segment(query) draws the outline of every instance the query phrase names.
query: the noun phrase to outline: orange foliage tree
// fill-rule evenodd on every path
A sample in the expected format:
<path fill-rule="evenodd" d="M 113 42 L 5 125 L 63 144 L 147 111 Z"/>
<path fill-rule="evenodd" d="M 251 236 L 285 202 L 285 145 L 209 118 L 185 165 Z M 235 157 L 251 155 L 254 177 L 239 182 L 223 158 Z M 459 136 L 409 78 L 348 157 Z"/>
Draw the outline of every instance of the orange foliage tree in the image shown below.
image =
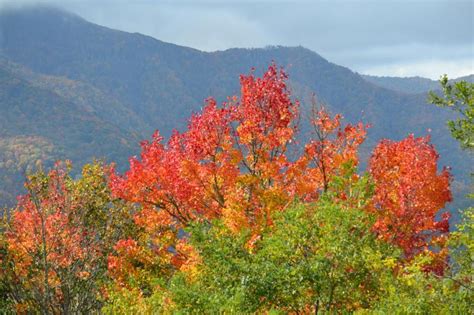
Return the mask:
<path fill-rule="evenodd" d="M 196 221 L 209 221 L 219 217 L 232 232 L 250 229 L 249 247 L 253 245 L 263 230 L 272 225 L 273 212 L 282 210 L 293 200 L 315 201 L 329 186 L 334 176 L 344 176 L 346 172 L 358 164 L 358 150 L 365 138 L 367 126 L 362 124 L 341 126 L 341 115 L 331 116 L 324 108 L 314 109 L 312 117 L 313 138 L 303 145 L 300 155 L 290 159 L 290 153 L 298 152 L 291 147 L 295 143 L 299 105 L 297 101 L 293 101 L 286 83 L 287 77 L 284 71 L 272 64 L 260 79 L 251 74 L 240 78 L 241 93 L 218 106 L 214 99 L 208 99 L 201 113 L 194 114 L 189 121 L 187 130 L 182 133 L 175 131 L 166 145 L 157 131 L 152 140 L 143 142 L 141 156 L 130 159 L 130 170 L 123 175 L 112 175 L 111 186 L 114 195 L 140 205 L 134 221 L 146 231 L 141 248 L 160 258 L 160 263 L 178 267 L 200 261 L 184 238 L 178 237 L 180 230 Z M 374 228 L 382 237 L 400 246 L 407 256 L 412 256 L 428 245 L 428 240 L 442 240 L 442 236 L 447 230 L 447 217 L 438 223 L 434 217 L 450 198 L 448 171 L 437 174 L 437 154 L 427 140 L 410 137 L 399 143 L 384 141 L 376 148 L 370 164 L 370 173 L 374 178 L 376 189 L 371 210 L 377 214 L 378 220 Z M 112 274 L 123 280 L 127 275 L 136 273 L 132 264 L 125 263 L 119 254 L 128 252 L 122 246 L 131 242 L 124 242 L 112 260 Z M 130 270 L 115 268 L 117 261 L 130 266 Z M 138 243 L 133 243 L 133 250 L 137 250 Z M 346 198 L 342 190 L 340 198 Z"/>
<path fill-rule="evenodd" d="M 358 151 L 359 147 L 365 140 L 367 127 L 360 122 L 356 125 L 347 124 L 344 128 L 340 126 L 342 117 L 339 113 L 332 117 L 324 107 L 317 107 L 315 103 L 312 109 L 311 124 L 313 128 L 312 132 L 312 136 L 308 143 L 304 146 L 304 154 L 290 168 L 289 176 L 293 176 L 296 183 L 295 188 L 296 188 L 295 195 L 308 201 L 315 200 L 321 191 L 326 192 L 333 176 L 344 176 L 344 172 L 349 169 L 343 166 L 357 167 L 359 161 L 358 156 Z"/>
<path fill-rule="evenodd" d="M 19 198 L 18 207 L 14 210 L 8 229 L 5 234 L 11 269 L 3 276 L 10 277 L 13 287 L 11 291 L 18 299 L 17 307 L 26 304 L 28 310 L 36 309 L 41 312 L 52 313 L 62 310 L 66 311 L 70 310 L 68 305 L 74 303 L 71 299 L 77 298 L 73 291 L 75 286 L 82 282 L 81 286 L 87 286 L 89 278 L 95 277 L 96 266 L 101 258 L 97 244 L 94 240 L 95 236 L 78 221 L 79 217 L 75 212 L 80 211 L 82 201 L 72 197 L 71 190 L 67 178 L 67 172 L 65 168 L 58 166 L 47 174 L 40 174 L 33 178 L 26 184 L 29 194 Z"/>
<path fill-rule="evenodd" d="M 377 221 L 374 226 L 375 231 L 383 238 L 401 247 L 408 259 L 432 245 L 442 244 L 449 230 L 449 213 L 443 213 L 439 221 L 436 218 L 437 214 L 451 199 L 451 193 L 449 188 L 450 174 L 446 167 L 439 173 L 437 167 L 438 154 L 429 141 L 429 137 L 416 138 L 411 135 L 402 141 L 396 142 L 388 140 L 381 141 L 375 149 L 370 160 L 369 171 L 375 183 L 375 192 L 372 203 L 372 211 L 377 215 Z"/>
<path fill-rule="evenodd" d="M 69 173 L 71 167 L 69 163 L 57 163 L 53 169 L 46 173 L 41 171 L 29 176 L 26 184 L 27 194 L 18 198 L 18 204 L 5 219 L 2 225 L 4 232 L 0 237 L 0 281 L 6 286 L 7 296 L 15 304 L 17 313 L 27 312 L 48 314 L 71 313 L 88 313 L 97 311 L 102 306 L 99 290 L 101 286 L 100 282 L 105 280 L 107 269 L 107 257 L 120 237 L 126 237 L 128 226 L 134 230 L 128 210 L 119 200 L 113 207 L 108 186 L 108 176 L 111 168 L 100 163 L 85 165 L 81 178 L 75 181 Z"/>
<path fill-rule="evenodd" d="M 289 159 L 289 148 L 295 141 L 300 104 L 292 99 L 286 82 L 287 74 L 272 64 L 260 79 L 251 74 L 240 78 L 241 90 L 240 97 L 233 96 L 220 106 L 212 99 L 208 99 L 201 113 L 195 114 L 190 119 L 187 130 L 182 133 L 175 131 L 165 146 L 159 132 L 155 133 L 151 142 L 143 141 L 141 158 L 130 159 L 130 170 L 123 175 L 113 175 L 111 186 L 115 195 L 129 201 L 137 203 L 142 207 L 136 218 L 136 223 L 148 231 L 154 250 L 166 256 L 170 246 L 178 243 L 177 232 L 192 221 L 222 218 L 230 229 L 237 232 L 243 228 L 253 230 L 253 237 L 257 237 L 262 228 L 271 225 L 272 212 L 281 210 L 293 199 L 315 200 L 327 184 L 330 177 L 339 171 L 344 163 L 357 164 L 357 149 L 365 137 L 365 127 L 361 125 L 340 127 L 340 114 L 332 118 L 323 108 L 314 116 L 313 125 L 321 137 L 307 144 L 303 153 L 295 159 Z"/>

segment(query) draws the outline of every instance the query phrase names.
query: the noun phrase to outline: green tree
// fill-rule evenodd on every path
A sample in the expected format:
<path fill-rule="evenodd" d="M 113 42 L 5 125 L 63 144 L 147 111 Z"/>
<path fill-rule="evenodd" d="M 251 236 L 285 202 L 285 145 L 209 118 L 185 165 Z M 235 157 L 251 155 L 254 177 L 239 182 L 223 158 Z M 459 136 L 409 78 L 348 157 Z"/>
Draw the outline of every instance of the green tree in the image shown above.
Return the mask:
<path fill-rule="evenodd" d="M 249 239 L 250 231 L 233 234 L 218 219 L 211 224 L 203 223 L 195 225 L 188 230 L 190 242 L 200 255 L 200 264 L 191 272 L 180 272 L 172 279 L 169 290 L 176 311 L 204 313 L 211 312 L 247 313 L 272 311 L 285 313 L 332 312 L 346 312 L 370 308 L 384 291 L 383 282 L 393 277 L 392 269 L 396 264 L 401 252 L 379 239 L 369 230 L 375 219 L 364 211 L 371 190 L 365 177 L 348 185 L 349 178 L 335 178 L 330 187 L 339 193 L 329 191 L 315 204 L 294 203 L 285 210 L 274 215 L 274 225 L 266 230 L 256 239 Z M 341 188 L 348 193 L 341 200 Z"/>
<path fill-rule="evenodd" d="M 450 247 L 450 263 L 443 276 L 424 272 L 424 267 L 430 263 L 430 257 L 426 255 L 420 255 L 410 264 L 400 270 L 397 277 L 385 283 L 385 295 L 375 306 L 371 313 L 380 314 L 471 314 L 474 307 L 474 281 L 472 267 L 474 263 L 474 208 L 464 209 L 463 220 L 457 227 L 457 231 L 453 232 L 449 241 Z"/>
<path fill-rule="evenodd" d="M 448 123 L 452 136 L 459 141 L 462 147 L 470 150 L 474 149 L 474 83 L 470 83 L 465 81 L 461 81 L 452 83 L 448 82 L 448 78 L 445 74 L 440 80 L 443 95 L 441 96 L 432 91 L 429 93 L 429 102 L 440 107 L 450 108 L 461 115 L 458 119 L 449 121 Z"/>

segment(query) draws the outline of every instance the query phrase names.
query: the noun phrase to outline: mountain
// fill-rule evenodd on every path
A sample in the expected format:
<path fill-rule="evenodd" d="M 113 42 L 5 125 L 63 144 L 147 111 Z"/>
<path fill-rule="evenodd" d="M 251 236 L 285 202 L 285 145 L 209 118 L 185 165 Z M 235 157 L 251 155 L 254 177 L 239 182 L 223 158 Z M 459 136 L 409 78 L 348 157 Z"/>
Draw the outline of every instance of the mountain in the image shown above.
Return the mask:
<path fill-rule="evenodd" d="M 57 157 L 68 157 L 80 165 L 95 156 L 116 162 L 123 167 L 128 156 L 138 153 L 138 139 L 148 138 L 155 128 L 168 137 L 174 128 L 183 129 L 191 112 L 199 110 L 208 96 L 214 96 L 220 101 L 239 92 L 239 75 L 255 68 L 258 75 L 273 61 L 287 69 L 294 95 L 302 101 L 303 118 L 310 111 L 312 92 L 334 112 L 340 112 L 351 122 L 362 120 L 373 125 L 363 154 L 367 157 L 370 148 L 381 138 L 400 139 L 410 133 L 420 136 L 431 130 L 432 139 L 441 155 L 441 164 L 451 166 L 460 183 L 466 182 L 467 172 L 473 162 L 472 157 L 461 151 L 445 126 L 447 120 L 453 117 L 452 112 L 426 105 L 426 95 L 403 93 L 379 86 L 346 68 L 333 64 L 316 53 L 302 47 L 270 47 L 259 49 L 232 49 L 214 52 L 206 52 L 163 42 L 147 36 L 114 30 L 91 23 L 73 14 L 46 7 L 32 7 L 27 9 L 4 11 L 0 13 L 0 113 L 0 138 L 25 139 L 20 136 L 35 137 L 40 137 L 46 148 L 55 148 L 45 151 L 51 160 Z M 308 136 L 307 120 L 303 119 L 301 137 Z"/>
<path fill-rule="evenodd" d="M 440 85 L 438 81 L 432 80 L 427 78 L 419 77 L 397 77 L 383 76 L 361 75 L 364 79 L 378 86 L 400 92 L 405 93 L 413 94 L 420 93 L 425 93 L 430 91 L 439 89 Z M 450 80 L 454 82 L 463 80 L 470 82 L 474 82 L 474 74 Z"/>
<path fill-rule="evenodd" d="M 48 167 L 57 159 L 70 159 L 82 163 L 95 157 L 103 157 L 109 160 L 117 160 L 124 164 L 129 154 L 136 153 L 138 140 L 143 136 L 138 136 L 104 119 L 109 111 L 107 107 L 98 110 L 93 106 L 100 104 L 107 106 L 112 102 L 93 88 L 63 78 L 34 75 L 20 67 L 0 59 L 0 201 L 13 201 L 24 180 L 24 172 L 36 165 L 40 157 Z M 134 119 L 127 116 L 130 111 L 113 104 L 116 108 L 111 115 L 124 114 L 121 120 Z"/>

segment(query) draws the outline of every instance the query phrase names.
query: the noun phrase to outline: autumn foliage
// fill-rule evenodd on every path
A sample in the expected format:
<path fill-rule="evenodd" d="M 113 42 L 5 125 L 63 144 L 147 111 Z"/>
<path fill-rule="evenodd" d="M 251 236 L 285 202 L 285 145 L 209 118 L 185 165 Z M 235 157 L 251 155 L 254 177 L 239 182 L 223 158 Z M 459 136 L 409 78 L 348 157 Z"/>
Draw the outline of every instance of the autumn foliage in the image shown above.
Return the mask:
<path fill-rule="evenodd" d="M 182 226 L 193 220 L 224 217 L 230 228 L 238 230 L 245 227 L 258 228 L 271 224 L 271 212 L 280 210 L 295 197 L 313 201 L 327 184 L 331 175 L 336 173 L 342 164 L 350 162 L 357 165 L 357 149 L 364 139 L 365 131 L 363 125 L 340 127 L 340 114 L 333 118 L 322 108 L 312 122 L 320 138 L 307 144 L 301 157 L 295 161 L 288 158 L 289 146 L 295 142 L 299 104 L 291 99 L 286 83 L 287 75 L 273 64 L 261 79 L 250 75 L 241 77 L 241 96 L 231 98 L 219 108 L 214 99 L 209 99 L 201 113 L 193 115 L 189 121 L 188 130 L 183 133 L 175 132 L 165 146 L 158 132 L 151 142 L 143 142 L 141 159 L 131 158 L 130 169 L 123 177 L 115 176 L 112 183 L 112 189 L 117 196 L 142 204 L 148 225 L 167 226 L 172 222 Z"/>
<path fill-rule="evenodd" d="M 423 250 L 427 250 L 430 245 L 443 245 L 449 230 L 449 213 L 445 212 L 438 221 L 437 215 L 451 199 L 451 193 L 449 188 L 450 176 L 449 171 L 445 168 L 438 173 L 437 165 L 438 155 L 433 147 L 429 142 L 429 137 L 416 138 L 411 135 L 400 142 L 385 140 L 381 141 L 375 149 L 371 158 L 369 169 L 375 184 L 375 191 L 371 209 L 378 217 L 373 229 L 383 238 L 401 247 L 407 257 L 411 257 Z"/>
<path fill-rule="evenodd" d="M 109 281 L 99 287 L 105 298 L 141 302 L 148 297 L 159 296 L 160 301 L 172 308 L 172 296 L 164 287 L 175 274 L 184 274 L 187 282 L 196 283 L 206 263 L 205 253 L 190 242 L 192 231 L 200 231 L 196 226 L 210 228 L 216 223 L 219 229 L 216 235 L 224 249 L 230 239 L 243 237 L 244 248 L 234 249 L 245 257 L 258 253 L 259 248 L 296 248 L 295 256 L 308 273 L 314 272 L 313 267 L 304 265 L 304 259 L 310 257 L 339 277 L 326 289 L 331 299 L 325 306 L 328 311 L 339 307 L 332 299 L 336 286 L 341 287 L 340 279 L 353 278 L 354 293 L 372 292 L 366 303 L 372 303 L 381 281 L 370 278 L 372 271 L 408 264 L 418 256 L 427 254 L 436 261 L 445 262 L 447 250 L 445 244 L 449 229 L 447 213 L 438 218 L 439 212 L 451 199 L 449 170 L 438 171 L 438 156 L 428 137 L 422 138 L 409 137 L 398 142 L 383 139 L 376 147 L 370 160 L 367 176 L 356 173 L 359 147 L 364 142 L 368 126 L 361 123 L 343 125 L 341 114 L 332 115 L 322 106 L 313 108 L 311 120 L 312 136 L 305 144 L 297 141 L 300 104 L 291 97 L 286 72 L 272 64 L 261 78 L 252 74 L 240 77 L 240 95 L 232 97 L 220 105 L 210 97 L 201 112 L 193 114 L 184 132 L 175 131 L 166 142 L 157 130 L 150 141 L 143 141 L 141 155 L 130 159 L 130 169 L 122 175 L 113 171 L 104 177 L 108 186 L 98 185 L 95 180 L 76 187 L 62 168 L 56 168 L 32 186 L 28 195 L 21 197 L 9 223 L 4 240 L 9 263 L 15 266 L 15 281 L 29 280 L 28 285 L 37 287 L 41 307 L 46 308 L 52 298 L 64 302 L 64 274 L 79 280 L 89 279 L 93 265 L 100 263 Z M 306 244 L 304 240 L 292 239 L 291 244 L 274 236 L 275 220 L 296 202 L 321 205 L 296 212 L 298 222 L 290 215 L 285 219 L 298 229 L 311 218 L 316 234 L 311 234 L 320 245 Z M 365 250 L 358 264 L 373 264 L 355 272 L 352 258 L 344 257 L 344 247 L 334 247 L 331 240 L 347 244 L 335 230 L 342 221 L 345 234 L 361 238 L 354 252 Z M 120 224 L 111 227 L 100 209 L 115 209 L 118 201 L 122 202 L 119 214 L 133 226 L 126 234 Z M 92 187 L 100 196 L 99 201 L 85 198 L 78 187 Z M 395 252 L 394 247 L 404 253 L 397 262 L 382 255 Z M 295 305 L 304 310 L 318 311 L 320 300 L 313 304 Z M 92 207 L 94 213 L 102 213 L 102 221 L 89 218 L 84 211 Z M 302 288 L 306 295 L 323 299 L 318 291 Z M 353 311 L 362 306 L 355 300 L 344 306 Z M 307 276 L 309 282 L 324 286 L 327 282 Z M 254 267 L 269 257 L 262 254 L 256 258 Z M 338 270 L 338 259 L 345 259 L 344 270 Z M 280 222 L 278 233 L 289 238 Z M 267 262 L 280 266 L 282 257 L 277 259 Z M 349 218 L 361 218 L 357 225 L 352 225 Z M 264 235 L 276 244 L 262 241 Z M 304 237 L 305 229 L 296 231 Z M 313 212 L 324 209 L 321 216 Z M 148 312 L 145 308 L 135 312 Z"/>
<path fill-rule="evenodd" d="M 261 230 L 272 225 L 273 212 L 281 210 L 297 197 L 307 201 L 316 200 L 326 188 L 331 177 L 339 172 L 345 163 L 357 164 L 357 148 L 365 138 L 365 129 L 363 125 L 340 127 L 340 115 L 332 117 L 322 107 L 316 114 L 312 122 L 319 138 L 305 145 L 303 152 L 297 159 L 289 159 L 290 146 L 295 143 L 297 128 L 296 122 L 299 114 L 299 103 L 292 100 L 286 83 L 287 75 L 273 64 L 261 79 L 253 76 L 241 76 L 241 96 L 230 98 L 219 107 L 214 99 L 208 99 L 201 113 L 194 114 L 190 119 L 187 130 L 183 133 L 175 132 L 165 145 L 158 131 L 151 142 L 143 142 L 141 158 L 130 159 L 130 169 L 124 176 L 114 175 L 110 186 L 115 196 L 140 204 L 141 210 L 135 217 L 136 223 L 146 229 L 154 252 L 179 268 L 186 258 L 178 258 L 186 255 L 178 251 L 175 257 L 171 257 L 168 248 L 178 245 L 178 231 L 192 222 L 221 218 L 229 229 L 237 233 L 243 229 L 253 230 L 249 246 L 258 238 Z"/>
<path fill-rule="evenodd" d="M 48 172 L 39 171 L 29 177 L 25 185 L 28 193 L 18 198 L 18 205 L 12 212 L 10 218 L 6 217 L 3 223 L 5 232 L 0 239 L 0 249 L 5 250 L 0 256 L 0 275 L 5 282 L 16 305 L 16 311 L 21 313 L 25 311 L 49 314 L 83 312 L 89 312 L 100 307 L 98 282 L 105 279 L 107 257 L 118 240 L 128 234 L 126 226 L 132 223 L 128 210 L 119 202 L 112 205 L 107 184 L 110 167 L 99 163 L 84 166 L 81 179 L 75 181 L 70 175 L 71 163 L 58 163 Z"/>
<path fill-rule="evenodd" d="M 79 213 L 84 205 L 85 199 L 73 198 L 72 187 L 68 181 L 66 167 L 58 165 L 47 174 L 39 174 L 27 183 L 28 194 L 19 198 L 18 205 L 12 215 L 11 223 L 5 237 L 8 252 L 11 253 L 7 262 L 13 268 L 3 276 L 11 278 L 14 292 L 39 311 L 45 313 L 55 312 L 76 297 L 71 287 L 82 282 L 86 284 L 88 279 L 97 277 L 95 273 L 102 257 L 94 231 L 88 228 L 80 221 L 82 217 Z M 30 288 L 26 293 L 20 283 Z M 27 306 L 19 303 L 17 311 Z"/>

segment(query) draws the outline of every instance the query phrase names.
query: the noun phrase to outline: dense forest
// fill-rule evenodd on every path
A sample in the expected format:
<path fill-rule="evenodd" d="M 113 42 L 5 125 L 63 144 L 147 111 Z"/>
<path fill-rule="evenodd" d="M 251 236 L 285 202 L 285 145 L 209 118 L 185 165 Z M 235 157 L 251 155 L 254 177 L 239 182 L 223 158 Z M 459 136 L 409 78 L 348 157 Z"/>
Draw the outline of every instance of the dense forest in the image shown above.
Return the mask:
<path fill-rule="evenodd" d="M 0 312 L 58 314 L 252 313 L 469 314 L 473 308 L 473 208 L 466 208 L 458 225 L 450 229 L 446 205 L 453 200 L 451 170 L 439 164 L 439 155 L 429 136 L 379 140 L 368 155 L 359 155 L 371 126 L 363 122 L 345 122 L 341 114 L 333 113 L 315 98 L 307 105 L 291 96 L 286 71 L 272 63 L 265 72 L 240 75 L 240 92 L 221 104 L 209 97 L 202 109 L 191 116 L 183 131 L 173 131 L 167 141 L 157 130 L 150 140 L 141 141 L 141 155 L 130 158 L 126 172 L 102 160 L 85 165 L 80 176 L 73 176 L 71 162 L 66 160 L 27 174 L 26 193 L 18 198 L 17 205 L 5 213 L 0 241 Z M 449 121 L 447 135 L 457 140 L 460 148 L 471 155 L 474 145 L 474 84 L 463 81 L 453 83 L 444 78 L 440 81 L 442 93 L 430 93 L 430 103 L 426 110 L 457 111 L 457 118 Z M 23 137 L 3 144 L 14 151 L 16 143 L 39 158 L 55 149 L 46 140 Z M 310 135 L 304 141 L 298 135 L 304 127 Z M 300 114 L 303 106 L 312 109 L 307 117 Z M 360 169 L 361 163 L 367 164 L 365 172 Z M 23 164 L 23 154 L 16 157 Z"/>

